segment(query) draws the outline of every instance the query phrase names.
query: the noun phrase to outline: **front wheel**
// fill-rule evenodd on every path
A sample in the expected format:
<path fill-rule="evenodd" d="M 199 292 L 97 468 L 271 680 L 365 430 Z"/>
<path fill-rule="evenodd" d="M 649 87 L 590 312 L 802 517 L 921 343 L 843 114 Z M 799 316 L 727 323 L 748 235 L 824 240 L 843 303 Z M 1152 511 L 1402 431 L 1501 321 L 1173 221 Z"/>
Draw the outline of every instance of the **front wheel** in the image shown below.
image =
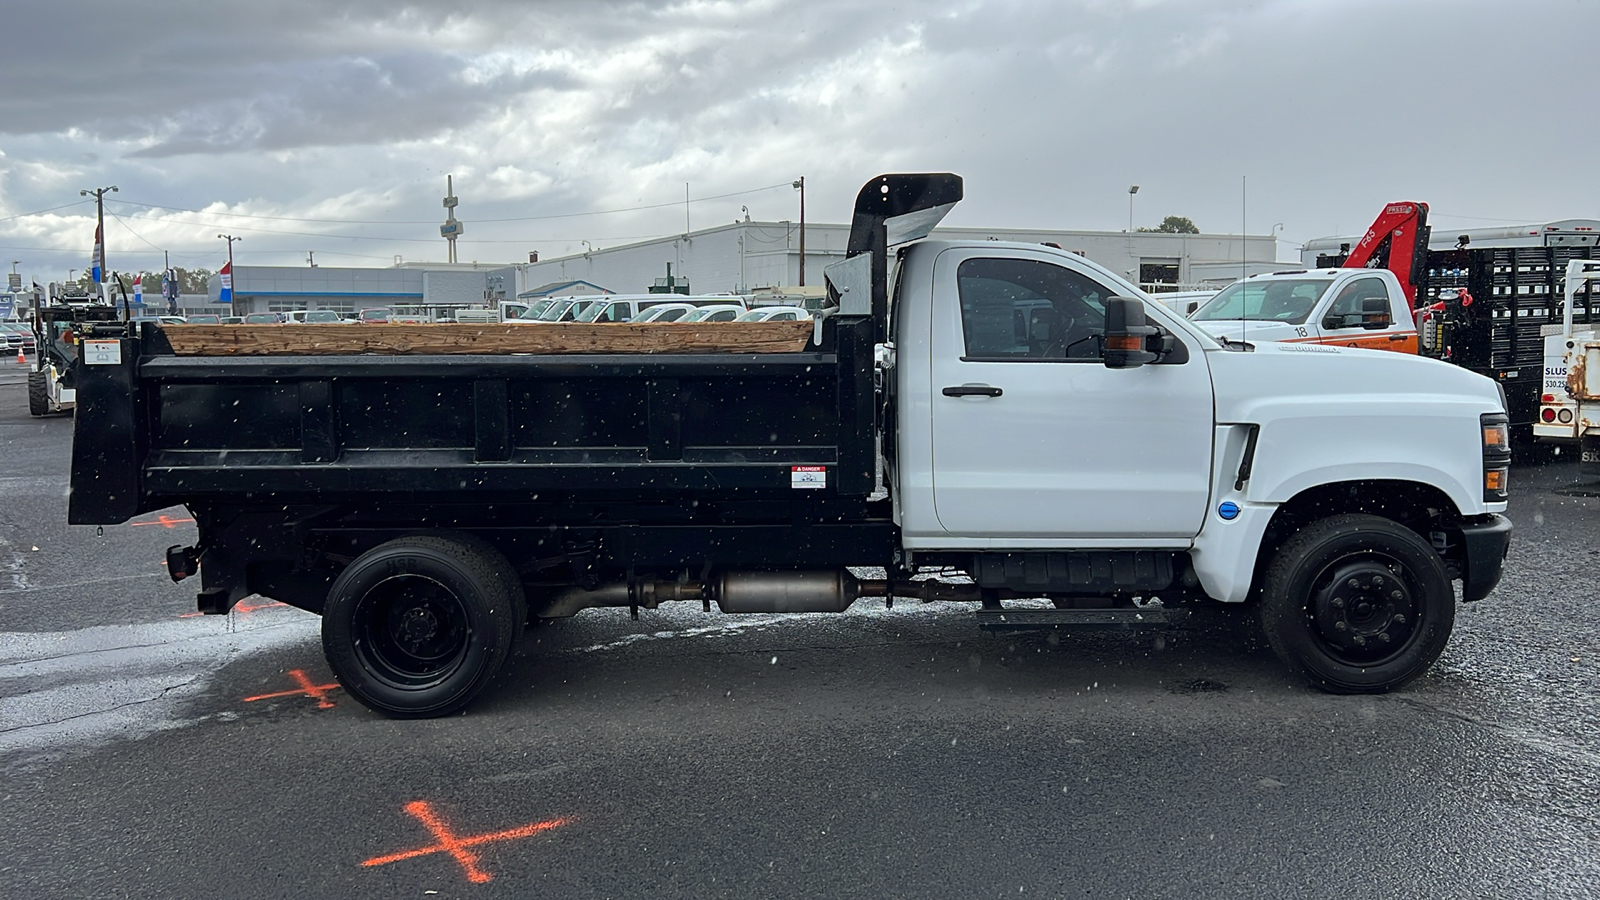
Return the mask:
<path fill-rule="evenodd" d="M 322 636 L 326 658 L 342 686 L 364 705 L 390 718 L 427 718 L 447 715 L 463 709 L 487 686 L 509 656 L 525 617 L 519 583 L 504 556 L 490 545 L 467 535 L 404 537 L 387 542 L 357 558 L 336 578 L 323 611 Z"/>
<path fill-rule="evenodd" d="M 27 376 L 27 391 L 30 416 L 41 417 L 49 414 L 48 386 L 45 373 L 41 371 L 28 371 Z"/>
<path fill-rule="evenodd" d="M 1423 674 L 1440 655 L 1453 629 L 1455 594 L 1442 561 L 1430 545 L 1412 531 L 1388 519 L 1367 515 L 1338 515 L 1306 526 L 1282 545 L 1264 575 L 1261 618 L 1270 645 L 1285 662 L 1315 686 L 1334 693 L 1378 693 L 1395 689 Z"/>

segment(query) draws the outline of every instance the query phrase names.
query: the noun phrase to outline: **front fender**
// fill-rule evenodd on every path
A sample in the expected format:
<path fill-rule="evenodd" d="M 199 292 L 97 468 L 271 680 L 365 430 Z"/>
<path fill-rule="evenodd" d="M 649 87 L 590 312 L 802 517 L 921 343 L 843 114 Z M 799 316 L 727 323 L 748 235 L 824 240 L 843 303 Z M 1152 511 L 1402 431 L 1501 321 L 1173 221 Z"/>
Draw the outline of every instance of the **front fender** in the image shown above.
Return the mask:
<path fill-rule="evenodd" d="M 1377 480 L 1411 482 L 1434 486 L 1448 497 L 1462 516 L 1503 511 L 1505 504 L 1486 504 L 1482 486 L 1483 459 L 1477 407 L 1469 403 L 1441 402 L 1435 397 L 1414 407 L 1429 411 L 1408 414 L 1403 396 L 1380 402 L 1323 401 L 1294 410 L 1259 408 L 1259 444 L 1245 498 L 1254 503 L 1277 505 L 1308 489 L 1330 483 Z"/>

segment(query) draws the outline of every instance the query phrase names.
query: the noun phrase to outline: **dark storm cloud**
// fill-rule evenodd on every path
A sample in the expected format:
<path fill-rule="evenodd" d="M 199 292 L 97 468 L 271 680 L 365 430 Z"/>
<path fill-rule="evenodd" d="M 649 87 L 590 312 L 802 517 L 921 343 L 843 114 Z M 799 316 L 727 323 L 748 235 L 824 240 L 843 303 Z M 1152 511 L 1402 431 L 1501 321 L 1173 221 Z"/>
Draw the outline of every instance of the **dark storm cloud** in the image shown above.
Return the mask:
<path fill-rule="evenodd" d="M 447 56 L 416 54 L 313 60 L 289 70 L 258 66 L 252 82 L 261 86 L 238 97 L 212 99 L 153 120 L 150 132 L 159 142 L 130 156 L 149 157 L 248 149 L 271 150 L 413 140 L 468 125 L 497 108 L 503 97 L 542 87 L 560 87 L 566 80 L 558 75 L 505 75 L 469 81 L 462 76 L 468 61 Z"/>
<path fill-rule="evenodd" d="M 546 6 L 516 3 L 479 21 L 448 13 L 449 7 L 421 9 L 371 2 L 90 3 L 31 3 L 8 16 L 7 34 L 26 36 L 0 58 L 0 133 L 33 134 L 74 131 L 92 138 L 155 142 L 138 155 L 284 148 L 417 139 L 468 123 L 509 97 L 536 88 L 562 86 L 560 73 L 499 73 L 483 77 L 471 71 L 470 52 L 517 33 L 516 25 Z"/>

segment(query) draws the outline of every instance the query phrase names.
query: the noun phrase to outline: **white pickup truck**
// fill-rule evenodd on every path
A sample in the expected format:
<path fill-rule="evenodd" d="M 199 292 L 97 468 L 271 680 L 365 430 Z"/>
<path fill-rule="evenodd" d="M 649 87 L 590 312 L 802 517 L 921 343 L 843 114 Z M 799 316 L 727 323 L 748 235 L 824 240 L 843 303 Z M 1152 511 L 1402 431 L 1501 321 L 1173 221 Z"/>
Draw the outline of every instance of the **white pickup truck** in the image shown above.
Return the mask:
<path fill-rule="evenodd" d="M 86 335 L 69 502 L 71 522 L 102 525 L 181 502 L 194 511 L 200 544 L 168 551 L 172 577 L 201 576 L 200 609 L 221 614 L 251 591 L 321 614 L 328 662 L 349 693 L 387 716 L 438 716 L 461 709 L 490 682 L 528 619 L 555 619 L 603 605 L 649 611 L 664 601 L 693 601 L 731 613 L 840 613 L 859 597 L 976 603 L 982 627 L 1140 627 L 1170 622 L 1192 605 L 1256 603 L 1273 649 L 1312 684 L 1336 692 L 1390 691 L 1426 671 L 1448 641 L 1458 601 L 1484 598 L 1498 583 L 1512 527 L 1504 517 L 1509 456 L 1503 397 L 1489 379 L 1431 359 L 1317 343 L 1222 343 L 1115 274 L 1073 253 L 1029 243 L 922 240 L 963 192 L 956 175 L 881 175 L 859 193 L 846 259 L 826 269 L 831 305 L 813 322 L 504 329 L 478 348 L 484 327 L 463 328 L 448 348 L 394 356 L 370 352 L 372 326 L 351 326 L 292 356 L 211 356 L 204 341 L 178 356 L 182 326 L 136 333 L 110 322 Z M 1315 300 L 1363 273 L 1304 273 Z M 880 452 L 887 499 L 874 489 Z"/>
<path fill-rule="evenodd" d="M 1317 270 L 1295 270 L 1256 275 L 1228 286 L 1189 316 L 1213 337 L 1232 342 L 1256 343 L 1263 341 L 1320 344 L 1417 353 L 1418 336 L 1405 293 L 1395 275 L 1386 269 L 1337 268 Z"/>

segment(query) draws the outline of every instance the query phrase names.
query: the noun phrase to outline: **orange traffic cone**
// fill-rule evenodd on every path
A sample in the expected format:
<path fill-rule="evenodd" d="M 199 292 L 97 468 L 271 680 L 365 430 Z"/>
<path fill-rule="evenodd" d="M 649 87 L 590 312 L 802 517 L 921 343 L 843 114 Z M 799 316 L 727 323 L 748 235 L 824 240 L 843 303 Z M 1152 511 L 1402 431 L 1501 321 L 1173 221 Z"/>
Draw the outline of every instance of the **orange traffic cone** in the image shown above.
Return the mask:
<path fill-rule="evenodd" d="M 28 364 L 23 351 L 19 346 L 16 362 L 19 365 L 26 365 Z"/>

